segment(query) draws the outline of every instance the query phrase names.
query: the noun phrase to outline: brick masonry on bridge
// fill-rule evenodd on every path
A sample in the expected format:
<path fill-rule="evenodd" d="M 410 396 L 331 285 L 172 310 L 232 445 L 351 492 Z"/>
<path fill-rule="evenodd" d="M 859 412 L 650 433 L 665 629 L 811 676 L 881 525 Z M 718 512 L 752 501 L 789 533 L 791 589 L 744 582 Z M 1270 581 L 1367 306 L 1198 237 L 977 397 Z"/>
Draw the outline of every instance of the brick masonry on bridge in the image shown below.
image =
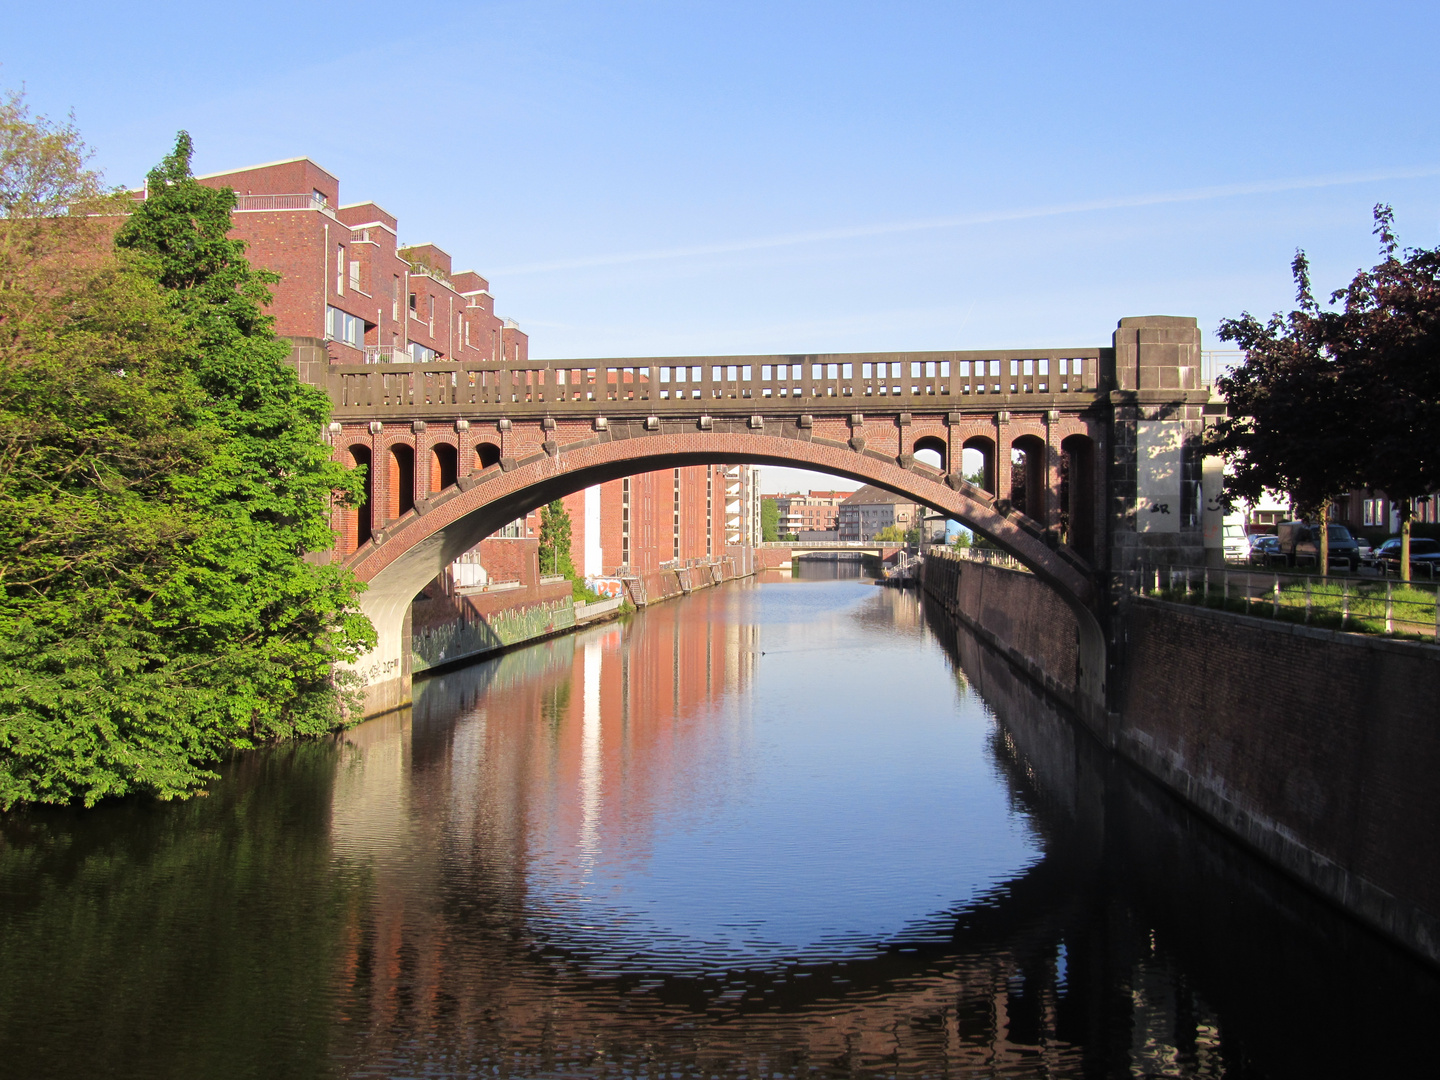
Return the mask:
<path fill-rule="evenodd" d="M 1011 453 L 1025 456 L 1024 510 L 1053 540 L 1068 539 L 1097 571 L 1119 569 L 1148 554 L 1181 563 L 1202 561 L 1205 545 L 1204 472 L 1198 446 L 1208 416 L 1217 412 L 1200 380 L 1200 337 L 1193 318 L 1149 317 L 1122 320 L 1110 349 L 1029 350 L 1023 353 L 930 353 L 548 361 L 514 364 L 334 365 L 324 369 L 337 416 L 331 437 L 339 455 L 349 446 L 367 445 L 378 464 L 394 445 L 414 447 L 417 493 L 432 490 L 433 447 L 453 447 L 461 475 L 471 473 L 493 459 L 511 464 L 643 424 L 648 436 L 682 430 L 782 431 L 789 437 L 840 446 L 842 452 L 824 467 L 855 478 L 854 455 L 879 456 L 908 468 L 918 450 L 934 449 L 957 479 L 965 449 L 978 450 L 986 459 L 986 485 L 1000 510 L 1011 511 Z M 375 506 L 395 506 L 384 469 L 376 468 Z M 1160 428 L 1175 448 L 1173 460 L 1155 456 Z M 339 516 L 336 523 L 351 534 L 339 554 L 353 552 L 357 540 Z"/>
<path fill-rule="evenodd" d="M 717 444 L 721 453 L 733 455 L 749 452 L 755 435 L 775 434 L 825 448 L 825 467 L 842 475 L 856 476 L 856 457 L 893 463 L 931 477 L 945 477 L 915 459 L 916 450 L 939 444 L 946 462 L 959 462 L 966 445 L 983 439 L 996 463 L 997 489 L 1007 490 L 1009 457 L 992 449 L 1034 443 L 1045 506 L 1035 518 L 1040 529 L 1058 530 L 1060 522 L 1060 459 L 1062 443 L 1078 435 L 1097 450 L 1089 458 L 1098 463 L 1106 438 L 1102 418 L 1090 413 L 1012 413 L 1007 410 L 996 413 L 909 412 L 893 415 L 820 416 L 801 414 L 676 419 L 656 417 L 651 428 L 644 419 L 606 418 L 605 431 L 595 431 L 595 420 L 566 417 L 493 421 L 378 421 L 333 423 L 329 437 L 341 460 L 355 465 L 350 449 L 363 445 L 376 463 L 371 499 L 380 512 L 379 529 L 398 516 L 393 448 L 404 447 L 413 455 L 415 502 L 424 503 L 441 491 L 437 446 L 455 453 L 461 475 L 485 471 L 484 461 L 493 460 L 502 471 L 518 462 L 559 455 L 576 448 L 618 438 L 644 438 L 656 457 L 675 453 L 673 438 L 705 429 L 732 437 Z M 359 547 L 355 511 L 337 510 L 335 520 L 342 558 Z M 1104 475 L 1092 467 L 1085 502 L 1097 506 L 1102 498 Z M 1086 541 L 1085 554 L 1089 555 L 1094 541 Z"/>
<path fill-rule="evenodd" d="M 334 365 L 323 370 L 336 412 L 329 438 L 340 460 L 354 447 L 373 460 L 373 537 L 364 544 L 344 510 L 335 519 L 345 538 L 338 553 L 371 588 L 363 602 L 378 624 L 395 625 L 411 596 L 449 560 L 516 515 L 582 488 L 661 468 L 748 462 L 814 469 L 869 483 L 956 518 L 1016 555 L 1071 605 L 1084 640 L 1084 690 L 1103 708 L 1106 575 L 1148 555 L 1179 563 L 1203 562 L 1208 536 L 1199 440 L 1214 405 L 1200 379 L 1199 333 L 1193 318 L 1122 319 L 1111 348 L 988 353 L 871 354 L 801 357 L 720 357 L 603 361 L 530 361 L 524 364 Z M 1011 451 L 1025 458 L 1024 514 L 1008 498 Z M 970 485 L 960 474 L 966 448 L 986 455 L 986 488 Z M 415 508 L 397 516 L 396 485 L 412 488 Z M 453 448 L 454 484 L 434 479 Z M 915 460 L 921 449 L 941 454 L 943 471 Z M 1218 516 L 1212 544 L 1219 554 Z"/>

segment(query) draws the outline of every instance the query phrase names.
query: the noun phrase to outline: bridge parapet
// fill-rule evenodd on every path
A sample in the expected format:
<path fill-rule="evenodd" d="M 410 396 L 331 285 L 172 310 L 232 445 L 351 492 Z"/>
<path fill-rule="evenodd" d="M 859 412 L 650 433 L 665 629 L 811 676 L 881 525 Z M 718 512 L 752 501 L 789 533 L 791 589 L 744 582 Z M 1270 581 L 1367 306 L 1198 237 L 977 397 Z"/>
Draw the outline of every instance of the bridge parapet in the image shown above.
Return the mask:
<path fill-rule="evenodd" d="M 708 412 L 731 414 L 784 407 L 812 413 L 839 414 L 869 409 L 893 413 L 911 408 L 992 411 L 1009 407 L 1079 409 L 1091 404 L 1113 385 L 1113 350 L 1089 347 L 1050 350 L 768 355 L 530 361 L 517 365 L 502 363 L 455 363 L 332 365 L 326 375 L 336 420 L 393 416 L 438 418 L 478 413 L 512 416 L 610 413 L 618 415 Z"/>

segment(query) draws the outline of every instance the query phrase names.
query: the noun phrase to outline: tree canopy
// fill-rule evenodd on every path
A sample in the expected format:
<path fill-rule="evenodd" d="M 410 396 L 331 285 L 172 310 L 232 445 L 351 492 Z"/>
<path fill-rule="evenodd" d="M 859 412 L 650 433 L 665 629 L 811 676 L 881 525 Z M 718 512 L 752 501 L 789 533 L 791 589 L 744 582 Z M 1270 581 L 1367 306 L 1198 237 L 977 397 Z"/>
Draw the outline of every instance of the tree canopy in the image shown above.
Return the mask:
<path fill-rule="evenodd" d="M 1334 291 L 1325 307 L 1314 298 L 1306 255 L 1298 251 L 1292 265 L 1298 307 L 1263 323 L 1248 313 L 1221 322 L 1220 337 L 1241 345 L 1244 363 L 1216 381 L 1230 412 L 1213 431 L 1207 447 L 1230 462 L 1225 495 L 1257 499 L 1265 488 L 1286 493 L 1303 516 L 1317 515 L 1344 492 L 1361 487 L 1381 488 L 1399 509 L 1407 549 L 1401 571 L 1407 578 L 1409 522 L 1414 499 L 1440 488 L 1440 249 L 1399 249 L 1391 208 L 1380 204 L 1373 213 L 1382 260 L 1372 269 L 1358 271 L 1348 287 Z"/>
<path fill-rule="evenodd" d="M 762 498 L 760 517 L 763 543 L 776 542 L 779 538 L 779 518 L 778 505 L 775 498 Z"/>
<path fill-rule="evenodd" d="M 192 793 L 214 775 L 210 767 L 224 752 L 273 738 L 330 731 L 345 721 L 333 664 L 362 652 L 374 635 L 353 601 L 358 587 L 345 569 L 306 561 L 306 554 L 331 548 L 331 498 L 355 491 L 357 478 L 332 462 L 320 436 L 329 411 L 324 394 L 301 384 L 263 311 L 272 278 L 248 266 L 241 243 L 228 239 L 233 192 L 205 188 L 190 176 L 188 135 L 148 178 L 148 199 L 139 203 L 103 190 L 74 128 L 31 116 L 14 95 L 0 106 L 0 528 L 0 808 L 23 802 L 85 802 L 136 792 L 172 799 Z M 130 211 L 115 234 L 115 211 Z"/>

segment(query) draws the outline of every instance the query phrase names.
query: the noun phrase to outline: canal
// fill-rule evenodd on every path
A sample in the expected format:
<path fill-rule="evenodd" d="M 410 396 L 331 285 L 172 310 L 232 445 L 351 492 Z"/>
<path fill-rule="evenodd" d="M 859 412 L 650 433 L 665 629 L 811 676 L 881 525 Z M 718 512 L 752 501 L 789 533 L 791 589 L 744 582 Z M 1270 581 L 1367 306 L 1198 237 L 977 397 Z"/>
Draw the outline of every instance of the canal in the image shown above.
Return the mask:
<path fill-rule="evenodd" d="M 0 830 L 0 1077 L 924 1076 L 1085 1077 L 1360 1077 L 1434 1074 L 1440 978 L 1259 863 L 1097 748 L 1002 661 L 917 598 L 822 565 L 795 578 L 737 582 L 419 683 L 413 710 L 367 723 L 334 740 L 249 753 L 229 763 L 207 797 L 178 805 L 126 802 L 86 812 L 15 813 Z"/>

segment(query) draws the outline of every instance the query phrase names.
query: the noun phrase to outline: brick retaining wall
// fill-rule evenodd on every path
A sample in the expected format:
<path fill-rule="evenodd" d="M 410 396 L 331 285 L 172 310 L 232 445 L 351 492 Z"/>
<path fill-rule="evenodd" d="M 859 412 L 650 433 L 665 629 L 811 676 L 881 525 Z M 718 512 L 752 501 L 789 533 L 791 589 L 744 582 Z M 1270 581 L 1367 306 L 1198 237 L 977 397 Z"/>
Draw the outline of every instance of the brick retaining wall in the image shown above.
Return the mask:
<path fill-rule="evenodd" d="M 1440 646 L 1322 630 L 1139 598 L 1119 613 L 1110 716 L 1091 731 L 1105 744 L 1266 858 L 1355 916 L 1433 962 L 1440 962 Z M 926 559 L 923 581 L 929 595 L 1058 699 L 1074 707 L 1076 654 L 1075 617 L 1057 595 L 1031 574 L 950 559 Z"/>
<path fill-rule="evenodd" d="M 952 558 L 928 557 L 922 564 L 923 587 L 948 613 L 964 622 L 983 640 L 997 648 L 1075 712 L 1082 713 L 1077 697 L 1078 632 L 1074 613 L 1059 595 L 1033 575 Z"/>
<path fill-rule="evenodd" d="M 1322 630 L 1149 600 L 1136 600 L 1124 615 L 1113 740 L 1116 749 L 1235 835 L 1330 899 L 1433 961 L 1440 961 L 1440 647 Z"/>

